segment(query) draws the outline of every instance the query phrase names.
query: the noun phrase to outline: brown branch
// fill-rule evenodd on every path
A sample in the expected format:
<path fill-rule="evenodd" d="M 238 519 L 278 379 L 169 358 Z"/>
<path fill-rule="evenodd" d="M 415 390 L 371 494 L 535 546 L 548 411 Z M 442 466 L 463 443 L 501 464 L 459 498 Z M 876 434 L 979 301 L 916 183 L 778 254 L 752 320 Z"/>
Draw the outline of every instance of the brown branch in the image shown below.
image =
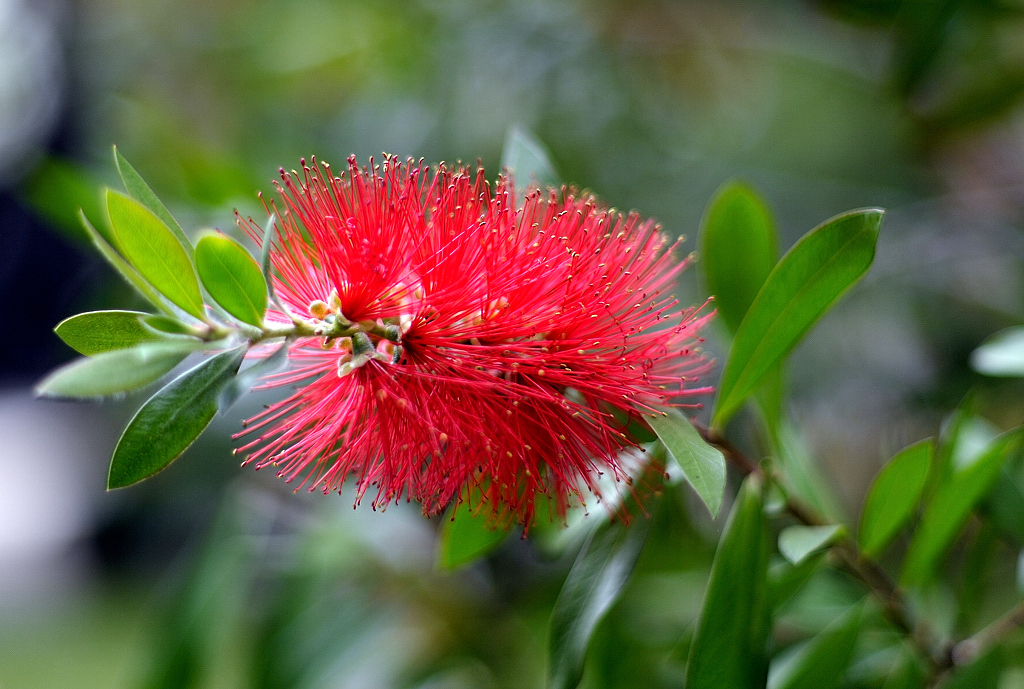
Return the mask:
<path fill-rule="evenodd" d="M 882 605 L 883 613 L 896 628 L 906 635 L 931 666 L 935 675 L 944 668 L 944 658 L 948 653 L 937 656 L 932 652 L 933 645 L 927 627 L 922 623 L 915 623 L 908 603 L 901 589 L 875 561 L 864 556 L 860 551 L 855 541 L 848 537 L 831 548 L 841 568 L 860 581 L 872 592 Z M 745 475 L 752 474 L 763 476 L 764 472 L 759 464 L 751 459 L 718 431 L 693 424 L 706 442 L 719 449 L 734 466 Z M 824 526 L 832 523 L 808 505 L 790 496 L 786 503 L 786 511 L 800 523 L 811 526 Z M 1015 623 L 1015 628 L 1024 624 L 1024 602 Z M 779 476 L 772 476 L 775 481 Z"/>

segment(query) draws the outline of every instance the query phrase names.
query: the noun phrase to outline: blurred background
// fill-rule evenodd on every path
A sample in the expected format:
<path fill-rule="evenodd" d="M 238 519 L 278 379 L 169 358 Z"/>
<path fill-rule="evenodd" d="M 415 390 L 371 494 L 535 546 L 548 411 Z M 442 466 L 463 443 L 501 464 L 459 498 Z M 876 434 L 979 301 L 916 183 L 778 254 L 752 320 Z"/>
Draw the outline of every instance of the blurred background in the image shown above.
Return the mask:
<path fill-rule="evenodd" d="M 776 213 L 783 249 L 822 220 L 853 207 L 888 208 L 875 264 L 868 276 L 812 333 L 792 358 L 789 403 L 797 444 L 817 466 L 837 512 L 853 519 L 867 483 L 886 457 L 910 442 L 931 435 L 973 385 L 987 417 L 1008 428 L 1024 419 L 1024 389 L 1019 382 L 980 379 L 966 364 L 971 350 L 996 330 L 1024 322 L 1024 4 L 1018 0 L 841 0 L 713 1 L 581 0 L 0 0 L 0 309 L 10 334 L 0 340 L 0 688 L 107 687 L 541 687 L 547 616 L 573 555 L 513 537 L 494 555 L 454 574 L 435 569 L 436 523 L 404 503 L 382 513 L 353 509 L 350 497 L 297 494 L 271 477 L 238 468 L 229 435 L 266 400 L 255 395 L 216 422 L 182 459 L 150 482 L 114 493 L 104 492 L 106 465 L 119 432 L 146 394 L 97 405 L 35 401 L 30 388 L 48 370 L 74 356 L 51 331 L 60 320 L 83 310 L 132 307 L 133 297 L 85 242 L 75 211 L 100 219 L 99 186 L 117 186 L 110 145 L 116 144 L 187 228 L 232 228 L 232 210 L 256 214 L 256 192 L 305 155 L 333 162 L 391 153 L 434 161 L 482 161 L 493 179 L 509 127 L 524 126 L 547 145 L 562 179 L 592 190 L 610 204 L 656 218 L 691 248 L 707 201 L 721 184 L 738 176 L 759 188 Z M 586 683 L 593 687 L 680 686 L 687 632 L 699 607 L 718 528 L 683 489 L 663 504 L 639 571 L 594 641 Z M 844 580 L 826 577 L 785 614 L 794 639 L 815 631 L 855 597 Z M 706 297 L 697 269 L 678 286 L 684 302 Z M 707 348 L 720 356 L 724 344 L 712 330 Z M 1004 548 L 1001 567 L 1013 569 L 1017 554 Z"/>

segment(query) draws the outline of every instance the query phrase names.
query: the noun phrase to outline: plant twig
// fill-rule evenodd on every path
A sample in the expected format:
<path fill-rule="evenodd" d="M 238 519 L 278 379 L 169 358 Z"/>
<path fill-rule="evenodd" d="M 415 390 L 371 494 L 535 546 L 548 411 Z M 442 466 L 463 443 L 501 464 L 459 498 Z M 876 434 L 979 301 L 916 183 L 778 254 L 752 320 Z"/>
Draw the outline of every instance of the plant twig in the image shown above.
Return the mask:
<path fill-rule="evenodd" d="M 933 655 L 930 634 L 923 623 L 915 623 L 908 602 L 901 589 L 875 561 L 864 556 L 852 539 L 846 538 L 831 548 L 842 568 L 861 582 L 872 592 L 882 605 L 883 613 L 897 629 L 906 635 L 935 671 L 941 671 L 943 664 L 942 656 Z M 694 424 L 705 441 L 722 451 L 726 458 L 743 473 L 763 475 L 762 467 L 717 431 Z M 823 526 L 832 523 L 810 506 L 790 496 L 786 503 L 786 511 L 799 522 L 812 526 Z M 1017 626 L 1024 624 L 1024 603 L 1022 603 L 1019 620 Z"/>

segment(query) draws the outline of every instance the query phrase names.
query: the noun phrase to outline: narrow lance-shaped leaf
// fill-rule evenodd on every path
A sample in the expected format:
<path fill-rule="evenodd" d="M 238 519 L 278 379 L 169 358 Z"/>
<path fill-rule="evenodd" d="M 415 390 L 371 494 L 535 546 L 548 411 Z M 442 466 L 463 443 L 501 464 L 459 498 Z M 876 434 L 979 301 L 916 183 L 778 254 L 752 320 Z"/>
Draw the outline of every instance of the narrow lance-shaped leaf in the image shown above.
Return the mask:
<path fill-rule="evenodd" d="M 989 447 L 965 464 L 958 466 L 954 465 L 936 489 L 927 506 L 907 553 L 901 578 L 901 585 L 908 586 L 923 583 L 932 573 L 940 557 L 946 550 L 967 519 L 972 509 L 986 493 L 998 475 L 1007 456 L 1019 450 L 1021 443 L 1021 429 L 1016 429 L 1000 436 L 990 443 Z"/>
<path fill-rule="evenodd" d="M 219 410 L 222 414 L 229 408 L 243 395 L 248 392 L 256 381 L 275 372 L 281 368 L 287 360 L 290 346 L 295 339 L 288 338 L 271 354 L 258 361 L 246 369 L 240 371 L 222 390 L 218 402 Z"/>
<path fill-rule="evenodd" d="M 193 256 L 192 247 L 187 236 L 169 211 L 135 169 L 114 146 L 113 150 L 115 163 L 120 177 L 129 195 L 147 208 L 155 215 L 168 227 L 185 249 L 191 260 Z"/>
<path fill-rule="evenodd" d="M 844 686 L 844 673 L 851 662 L 860 630 L 862 614 L 862 604 L 858 604 L 833 622 L 787 660 L 785 664 L 777 669 L 773 665 L 768 685 L 772 689 L 831 689 Z"/>
<path fill-rule="evenodd" d="M 489 508 L 485 505 L 478 510 L 479 502 L 475 502 L 471 505 L 468 501 L 462 501 L 442 523 L 439 543 L 438 564 L 445 569 L 454 569 L 482 557 L 497 548 L 507 538 L 509 531 L 505 528 L 497 528 L 488 520 Z"/>
<path fill-rule="evenodd" d="M 129 348 L 146 341 L 156 340 L 158 336 L 146 329 L 138 319 L 150 315 L 141 312 L 131 311 L 109 310 L 111 311 L 96 311 L 79 314 L 66 319 L 57 325 L 54 331 L 64 342 L 81 354 L 89 356 L 108 351 Z"/>
<path fill-rule="evenodd" d="M 738 182 L 730 182 L 720 188 L 710 203 L 703 219 L 699 235 L 698 248 L 701 258 L 699 264 L 703 270 L 709 291 L 715 298 L 715 307 L 721 322 L 734 334 L 777 260 L 777 240 L 773 218 L 765 202 L 751 187 Z"/>
<path fill-rule="evenodd" d="M 144 343 L 132 348 L 100 353 L 93 356 L 77 360 L 56 370 L 44 379 L 36 388 L 36 394 L 46 397 L 92 398 L 123 393 L 143 387 L 165 375 L 197 347 L 187 343 L 173 343 L 153 342 Z"/>
<path fill-rule="evenodd" d="M 867 556 L 873 557 L 880 553 L 911 517 L 923 491 L 932 460 L 934 444 L 928 439 L 907 447 L 895 455 L 876 477 L 865 501 L 858 535 L 861 548 Z"/>
<path fill-rule="evenodd" d="M 138 293 L 159 309 L 169 314 L 173 313 L 166 302 L 142 277 L 133 267 L 126 262 L 89 221 L 85 214 L 80 209 L 79 217 L 88 235 L 99 252 L 122 278 L 138 291 Z"/>
<path fill-rule="evenodd" d="M 554 689 L 572 689 L 577 687 L 583 676 L 585 656 L 592 635 L 597 625 L 616 601 L 629 578 L 642 550 L 650 528 L 650 519 L 638 517 L 628 526 L 616 522 L 603 531 L 592 534 L 584 545 L 568 575 L 554 607 L 551 620 L 549 643 L 549 688 Z"/>
<path fill-rule="evenodd" d="M 515 125 L 509 131 L 505 140 L 501 163 L 502 167 L 514 175 L 517 189 L 521 201 L 528 185 L 536 183 L 541 189 L 560 186 L 559 178 L 550 159 L 550 155 L 544 145 L 530 132 Z"/>
<path fill-rule="evenodd" d="M 846 527 L 837 523 L 832 525 L 814 526 L 794 525 L 783 529 L 779 535 L 778 544 L 779 552 L 792 564 L 797 565 L 815 553 L 831 545 L 846 535 Z"/>
<path fill-rule="evenodd" d="M 760 480 L 752 475 L 747 477 L 736 499 L 718 546 L 690 651 L 686 675 L 686 689 L 764 689 L 767 674 L 767 644 L 770 627 L 770 616 L 767 580 L 768 545 L 765 529 Z"/>
<path fill-rule="evenodd" d="M 217 400 L 221 390 L 235 375 L 245 354 L 245 347 L 220 353 L 181 375 L 150 398 L 137 412 L 122 435 L 115 449 L 108 476 L 108 489 L 124 487 L 145 479 L 163 469 L 184 452 L 210 423 L 217 411 Z"/>
<path fill-rule="evenodd" d="M 291 316 L 290 311 L 277 295 L 275 290 L 273 273 L 272 248 L 277 232 L 276 225 L 277 221 L 276 214 L 271 213 L 268 219 L 266 228 L 262 240 L 260 265 L 264 280 L 271 302 L 284 314 Z"/>
<path fill-rule="evenodd" d="M 196 267 L 203 284 L 213 299 L 230 314 L 241 321 L 261 328 L 267 302 L 267 286 L 260 267 L 244 247 L 228 237 L 217 234 L 202 236 L 197 245 L 195 255 Z"/>
<path fill-rule="evenodd" d="M 192 316 L 203 320 L 203 302 L 194 268 L 186 248 L 162 221 L 148 209 L 133 199 L 108 189 L 107 194 L 107 205 L 114 234 L 126 259 L 150 284 L 170 301 Z"/>
<path fill-rule="evenodd" d="M 725 460 L 723 454 L 704 440 L 688 420 L 674 410 L 670 410 L 664 415 L 654 415 L 646 418 L 649 424 L 683 472 L 687 480 L 704 502 L 713 517 L 717 516 L 721 506 L 724 494 L 726 474 Z"/>
<path fill-rule="evenodd" d="M 779 262 L 768 277 L 743 320 L 734 339 L 720 384 L 714 412 L 714 425 L 721 427 L 758 386 L 766 374 L 790 352 L 815 323 L 871 266 L 883 212 L 876 209 L 849 212 L 827 221 L 803 237 Z"/>

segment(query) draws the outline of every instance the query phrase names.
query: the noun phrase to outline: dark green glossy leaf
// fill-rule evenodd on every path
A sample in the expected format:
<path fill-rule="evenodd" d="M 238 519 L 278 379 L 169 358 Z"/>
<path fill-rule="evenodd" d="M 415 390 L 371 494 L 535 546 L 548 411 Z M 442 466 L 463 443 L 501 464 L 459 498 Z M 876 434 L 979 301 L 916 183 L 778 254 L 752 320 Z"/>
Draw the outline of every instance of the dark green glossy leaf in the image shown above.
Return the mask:
<path fill-rule="evenodd" d="M 836 524 L 817 526 L 794 525 L 781 530 L 778 540 L 779 551 L 787 560 L 795 565 L 799 564 L 811 555 L 833 544 L 846 535 L 846 526 Z"/>
<path fill-rule="evenodd" d="M 671 410 L 662 415 L 647 416 L 647 421 L 680 467 L 687 480 L 704 502 L 713 517 L 717 516 L 721 506 L 724 494 L 726 474 L 725 461 L 723 454 L 704 440 L 688 420 L 676 411 Z"/>
<path fill-rule="evenodd" d="M 848 212 L 827 221 L 803 237 L 779 262 L 768 277 L 743 320 L 734 339 L 720 383 L 714 414 L 714 425 L 722 427 L 761 382 L 765 375 L 785 357 L 818 320 L 869 268 L 873 259 L 883 213 L 876 209 Z"/>
<path fill-rule="evenodd" d="M 110 310 L 82 313 L 64 320 L 55 327 L 54 332 L 67 344 L 81 354 L 88 356 L 108 351 L 129 348 L 146 341 L 155 340 L 156 336 L 143 327 L 139 319 L 150 314 L 133 311 Z"/>
<path fill-rule="evenodd" d="M 219 353 L 183 374 L 155 394 L 140 408 L 122 435 L 114 451 L 108 476 L 107 489 L 124 487 L 138 482 L 162 470 L 186 450 L 209 424 L 217 410 L 217 400 L 221 390 L 235 375 L 245 354 L 245 347 Z"/>
<path fill-rule="evenodd" d="M 172 232 L 185 249 L 191 259 L 193 254 L 190 241 L 185 233 L 166 207 L 135 169 L 114 146 L 113 149 L 115 165 L 129 196 L 142 204 L 161 220 Z"/>
<path fill-rule="evenodd" d="M 700 262 L 709 291 L 715 298 L 715 307 L 720 320 L 734 334 L 777 260 L 778 252 L 776 232 L 771 212 L 761 197 L 750 186 L 734 181 L 726 184 L 718 191 L 708 206 L 700 229 L 698 245 L 701 258 Z"/>
<path fill-rule="evenodd" d="M 94 245 L 101 254 L 121 277 L 133 287 L 146 299 L 152 304 L 166 313 L 171 313 L 165 301 L 142 277 L 134 268 L 127 263 L 107 241 L 92 225 L 84 213 L 80 211 L 79 217 L 82 224 Z"/>
<path fill-rule="evenodd" d="M 186 248 L 164 223 L 146 207 L 133 199 L 108 189 L 107 194 L 107 206 L 114 235 L 126 259 L 150 284 L 170 301 L 192 316 L 202 320 L 204 315 L 202 298 L 192 261 Z"/>
<path fill-rule="evenodd" d="M 549 187 L 560 187 L 560 182 L 545 146 L 530 132 L 515 125 L 509 131 L 506 138 L 502 155 L 501 166 L 514 176 L 520 196 L 529 184 L 537 185 L 543 189 Z"/>
<path fill-rule="evenodd" d="M 1024 376 L 1024 327 L 1015 327 L 1000 331 L 989 338 L 981 345 L 972 352 L 970 359 L 971 366 L 978 372 L 990 376 L 1010 376 L 1017 377 Z"/>
<path fill-rule="evenodd" d="M 218 234 L 211 234 L 202 237 L 197 244 L 195 254 L 196 266 L 203 284 L 213 299 L 231 315 L 248 324 L 261 328 L 267 302 L 267 287 L 260 267 L 244 247 L 228 237 Z"/>
<path fill-rule="evenodd" d="M 937 487 L 927 506 L 907 553 L 901 578 L 901 584 L 907 586 L 920 584 L 927 580 L 932 573 L 940 557 L 946 550 L 967 519 L 972 509 L 986 493 L 999 474 L 1005 459 L 1011 453 L 1019 450 L 1021 443 L 1021 433 L 1019 429 L 1004 434 L 992 441 L 986 449 L 975 456 L 968 456 L 960 465 L 954 460 L 949 472 Z"/>
<path fill-rule="evenodd" d="M 241 371 L 223 388 L 218 401 L 219 410 L 222 414 L 229 408 L 243 395 L 248 392 L 256 381 L 279 370 L 287 361 L 290 345 L 294 340 L 289 338 L 278 347 L 274 352 Z"/>
<path fill-rule="evenodd" d="M 795 565 L 785 561 L 780 561 L 770 567 L 768 574 L 769 599 L 771 609 L 776 610 L 795 596 L 816 572 L 824 559 L 824 552 L 819 551 L 805 558 Z"/>
<path fill-rule="evenodd" d="M 549 688 L 554 689 L 573 689 L 579 684 L 583 674 L 586 651 L 595 628 L 616 601 L 629 578 L 642 550 L 650 528 L 650 519 L 639 517 L 628 526 L 618 523 L 611 524 L 607 529 L 592 534 L 584 545 L 568 575 L 554 607 L 551 620 L 549 642 Z"/>
<path fill-rule="evenodd" d="M 767 583 L 768 541 L 763 517 L 761 487 L 757 477 L 748 476 L 738 494 L 717 549 L 689 656 L 686 677 L 686 689 L 763 689 L 767 675 L 767 644 L 770 627 L 769 593 Z"/>
<path fill-rule="evenodd" d="M 460 567 L 488 554 L 498 547 L 508 537 L 509 531 L 505 528 L 496 528 L 488 518 L 492 511 L 487 505 L 480 506 L 479 499 L 472 504 L 464 500 L 447 516 L 441 526 L 441 532 L 438 545 L 438 563 L 442 568 L 451 570 Z"/>
<path fill-rule="evenodd" d="M 873 557 L 879 554 L 912 516 L 922 493 L 932 461 L 934 448 L 932 440 L 928 439 L 907 447 L 895 455 L 876 477 L 866 498 L 858 535 L 861 548 L 867 556 Z"/>
<path fill-rule="evenodd" d="M 185 343 L 152 342 L 141 344 L 131 348 L 100 353 L 93 356 L 77 360 L 58 369 L 45 378 L 36 388 L 36 394 L 45 397 L 91 398 L 117 394 L 141 388 L 165 375 L 196 348 Z"/>
<path fill-rule="evenodd" d="M 831 689 L 843 686 L 843 676 L 852 659 L 861 624 L 862 606 L 858 604 L 838 618 L 785 661 L 779 669 L 773 666 L 768 686 L 772 689 Z"/>

